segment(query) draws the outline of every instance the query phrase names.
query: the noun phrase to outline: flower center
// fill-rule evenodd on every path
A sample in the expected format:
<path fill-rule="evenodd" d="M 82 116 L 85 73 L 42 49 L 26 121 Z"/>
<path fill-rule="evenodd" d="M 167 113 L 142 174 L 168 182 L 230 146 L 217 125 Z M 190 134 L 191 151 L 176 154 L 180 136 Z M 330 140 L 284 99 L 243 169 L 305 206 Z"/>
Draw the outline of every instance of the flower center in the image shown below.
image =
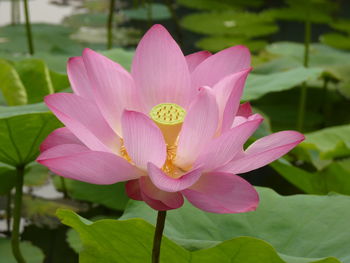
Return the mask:
<path fill-rule="evenodd" d="M 149 114 L 152 120 L 155 122 L 162 132 L 165 140 L 168 146 L 173 146 L 176 142 L 177 138 L 182 126 L 186 113 L 185 109 L 178 105 L 173 103 L 162 103 L 157 105 L 152 108 Z"/>

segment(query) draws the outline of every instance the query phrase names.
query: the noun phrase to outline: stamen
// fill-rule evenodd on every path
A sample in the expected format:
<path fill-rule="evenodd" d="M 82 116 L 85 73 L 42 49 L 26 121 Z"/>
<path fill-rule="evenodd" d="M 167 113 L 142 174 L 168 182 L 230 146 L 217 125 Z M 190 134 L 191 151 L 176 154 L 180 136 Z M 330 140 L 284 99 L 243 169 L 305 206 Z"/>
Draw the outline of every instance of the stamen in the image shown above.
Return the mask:
<path fill-rule="evenodd" d="M 125 159 L 130 163 L 133 163 L 131 158 L 128 154 L 125 146 L 124 143 L 123 139 L 121 139 L 121 145 L 120 152 L 121 156 Z"/>

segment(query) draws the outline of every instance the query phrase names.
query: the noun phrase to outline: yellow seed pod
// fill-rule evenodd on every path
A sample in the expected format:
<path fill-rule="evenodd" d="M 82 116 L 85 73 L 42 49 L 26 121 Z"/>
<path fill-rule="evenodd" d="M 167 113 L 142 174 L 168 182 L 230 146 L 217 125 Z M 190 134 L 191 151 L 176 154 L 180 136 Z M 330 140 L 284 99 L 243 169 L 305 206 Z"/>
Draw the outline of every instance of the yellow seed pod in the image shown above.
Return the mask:
<path fill-rule="evenodd" d="M 173 103 L 163 103 L 157 105 L 151 109 L 150 114 L 151 119 L 155 122 L 162 132 L 166 143 L 170 146 L 175 144 L 177 138 L 182 126 L 186 113 L 185 109 L 178 105 Z"/>

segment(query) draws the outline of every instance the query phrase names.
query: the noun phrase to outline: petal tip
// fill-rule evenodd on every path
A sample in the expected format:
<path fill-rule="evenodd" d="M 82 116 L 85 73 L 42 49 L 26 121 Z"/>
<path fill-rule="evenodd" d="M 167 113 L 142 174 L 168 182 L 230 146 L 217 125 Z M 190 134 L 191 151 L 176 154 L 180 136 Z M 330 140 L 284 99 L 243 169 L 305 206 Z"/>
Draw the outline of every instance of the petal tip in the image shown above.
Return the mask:
<path fill-rule="evenodd" d="M 44 99 L 45 104 L 48 105 L 52 100 L 54 96 L 58 94 L 59 93 L 54 93 L 56 94 L 50 94 L 45 96 Z"/>
<path fill-rule="evenodd" d="M 247 46 L 241 45 L 237 45 L 232 48 L 236 48 L 244 50 L 249 52 L 250 54 L 249 48 Z"/>
<path fill-rule="evenodd" d="M 159 24 L 154 24 L 149 30 L 149 31 L 153 30 L 152 31 L 154 30 L 165 31 L 169 32 L 167 30 L 163 25 Z"/>
<path fill-rule="evenodd" d="M 200 94 L 207 93 L 208 92 L 212 92 L 212 89 L 208 86 L 201 86 L 198 90 Z"/>
<path fill-rule="evenodd" d="M 139 112 L 133 110 L 125 109 L 124 108 L 122 115 L 123 116 L 130 116 L 139 114 Z"/>
<path fill-rule="evenodd" d="M 44 142 L 46 141 L 43 141 L 39 147 L 40 154 L 41 153 L 45 150 L 47 149 L 45 146 Z M 37 161 L 38 162 L 40 155 L 39 155 L 35 161 Z"/>
<path fill-rule="evenodd" d="M 199 51 L 195 53 L 189 54 L 188 56 L 195 54 L 200 54 L 204 56 L 204 57 L 208 57 L 212 55 L 212 53 L 211 52 L 207 50 L 202 50 L 204 51 Z"/>
<path fill-rule="evenodd" d="M 296 141 L 299 143 L 305 140 L 306 139 L 305 135 L 297 131 L 292 131 L 290 132 L 294 133 L 297 138 Z"/>
<path fill-rule="evenodd" d="M 80 56 L 76 56 L 74 57 L 70 57 L 68 58 L 68 62 L 69 64 L 75 61 L 80 58 Z"/>
<path fill-rule="evenodd" d="M 293 136 L 295 138 L 295 142 L 298 143 L 299 143 L 305 140 L 306 139 L 305 135 L 297 131 L 293 130 L 284 130 L 286 131 L 282 131 L 278 133 L 282 133 L 286 134 L 286 132 L 289 136 Z"/>
<path fill-rule="evenodd" d="M 53 100 L 60 98 L 60 97 L 63 98 L 68 95 L 68 96 L 73 95 L 75 95 L 71 93 L 61 92 L 60 93 L 56 93 L 47 95 L 44 97 L 44 101 L 47 106 L 53 102 Z"/>
<path fill-rule="evenodd" d="M 158 34 L 160 38 L 161 37 L 162 37 L 166 39 L 170 37 L 171 39 L 172 37 L 169 32 L 163 25 L 159 24 L 155 24 L 149 29 L 148 30 L 144 36 L 144 37 L 148 38 L 146 36 L 150 37 L 151 36 L 156 37 Z"/>
<path fill-rule="evenodd" d="M 254 204 L 248 208 L 241 212 L 249 212 L 256 211 L 258 207 L 259 203 L 259 202 L 258 200 L 256 204 Z"/>
<path fill-rule="evenodd" d="M 35 161 L 40 164 L 45 166 L 46 160 L 47 162 L 47 157 L 43 156 L 45 153 L 45 151 L 42 151 L 36 159 Z"/>
<path fill-rule="evenodd" d="M 97 52 L 89 48 L 84 48 L 82 52 L 82 56 L 85 57 L 94 55 L 98 54 Z"/>
<path fill-rule="evenodd" d="M 260 123 L 264 121 L 264 117 L 260 114 L 258 113 L 256 113 L 254 114 L 249 117 L 248 118 L 249 121 L 256 121 Z"/>
<path fill-rule="evenodd" d="M 254 69 L 251 65 L 250 67 L 245 70 L 246 71 L 249 73 Z"/>

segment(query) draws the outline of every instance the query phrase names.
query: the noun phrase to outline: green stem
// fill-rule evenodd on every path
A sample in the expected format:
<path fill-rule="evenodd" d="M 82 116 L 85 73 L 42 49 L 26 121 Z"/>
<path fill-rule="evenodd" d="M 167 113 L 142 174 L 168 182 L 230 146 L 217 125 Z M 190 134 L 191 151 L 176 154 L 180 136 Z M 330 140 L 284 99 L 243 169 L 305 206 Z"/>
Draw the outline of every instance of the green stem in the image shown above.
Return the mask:
<path fill-rule="evenodd" d="M 68 198 L 68 192 L 67 190 L 65 178 L 60 176 L 59 178 L 60 178 L 62 189 L 64 196 L 64 198 Z"/>
<path fill-rule="evenodd" d="M 304 121 L 305 111 L 307 96 L 307 87 L 306 82 L 303 82 L 301 86 L 300 96 L 299 101 L 299 107 L 297 123 L 297 130 L 301 132 L 302 132 L 303 128 Z"/>
<path fill-rule="evenodd" d="M 328 102 L 328 88 L 329 78 L 325 77 L 324 78 L 323 83 L 323 87 L 322 105 L 321 111 L 323 114 L 323 127 L 325 127 L 327 126 L 327 122 L 328 118 L 330 115 L 330 108 Z"/>
<path fill-rule="evenodd" d="M 307 97 L 307 85 L 305 81 L 301 86 L 301 90 L 299 102 L 299 107 L 297 123 L 297 128 L 301 133 L 303 129 L 305 112 Z M 311 22 L 308 18 L 305 22 L 305 27 L 304 48 L 304 67 L 308 67 L 309 65 L 309 53 L 311 34 Z"/>
<path fill-rule="evenodd" d="M 26 262 L 23 257 L 21 253 L 19 245 L 20 241 L 20 226 L 21 212 L 23 188 L 24 172 L 24 167 L 17 167 L 16 170 L 17 171 L 16 178 L 16 184 L 15 188 L 16 188 L 14 208 L 13 215 L 13 225 L 11 245 L 12 245 L 12 252 L 18 263 L 24 263 Z"/>
<path fill-rule="evenodd" d="M 11 219 L 12 215 L 11 210 L 12 196 L 10 191 L 7 196 L 6 213 L 6 218 L 7 230 L 10 235 L 11 232 Z"/>
<path fill-rule="evenodd" d="M 160 256 L 160 252 L 162 237 L 163 232 L 165 223 L 166 215 L 166 211 L 158 211 L 157 221 L 156 226 L 153 243 L 152 258 L 152 263 L 159 263 Z"/>
<path fill-rule="evenodd" d="M 20 19 L 19 17 L 20 15 L 20 11 L 19 0 L 12 0 L 11 3 L 11 24 L 14 25 L 18 24 Z"/>
<path fill-rule="evenodd" d="M 109 12 L 107 24 L 107 49 L 111 49 L 113 44 L 113 19 L 115 3 L 115 0 L 110 0 Z"/>
<path fill-rule="evenodd" d="M 305 21 L 305 34 L 304 39 L 305 37 L 304 44 L 304 67 L 308 67 L 309 65 L 309 52 L 311 37 L 311 22 L 309 19 Z"/>
<path fill-rule="evenodd" d="M 23 0 L 24 6 L 25 18 L 26 26 L 26 30 L 28 46 L 29 54 L 32 55 L 34 54 L 34 48 L 32 34 L 30 20 L 29 15 L 28 0 Z"/>

